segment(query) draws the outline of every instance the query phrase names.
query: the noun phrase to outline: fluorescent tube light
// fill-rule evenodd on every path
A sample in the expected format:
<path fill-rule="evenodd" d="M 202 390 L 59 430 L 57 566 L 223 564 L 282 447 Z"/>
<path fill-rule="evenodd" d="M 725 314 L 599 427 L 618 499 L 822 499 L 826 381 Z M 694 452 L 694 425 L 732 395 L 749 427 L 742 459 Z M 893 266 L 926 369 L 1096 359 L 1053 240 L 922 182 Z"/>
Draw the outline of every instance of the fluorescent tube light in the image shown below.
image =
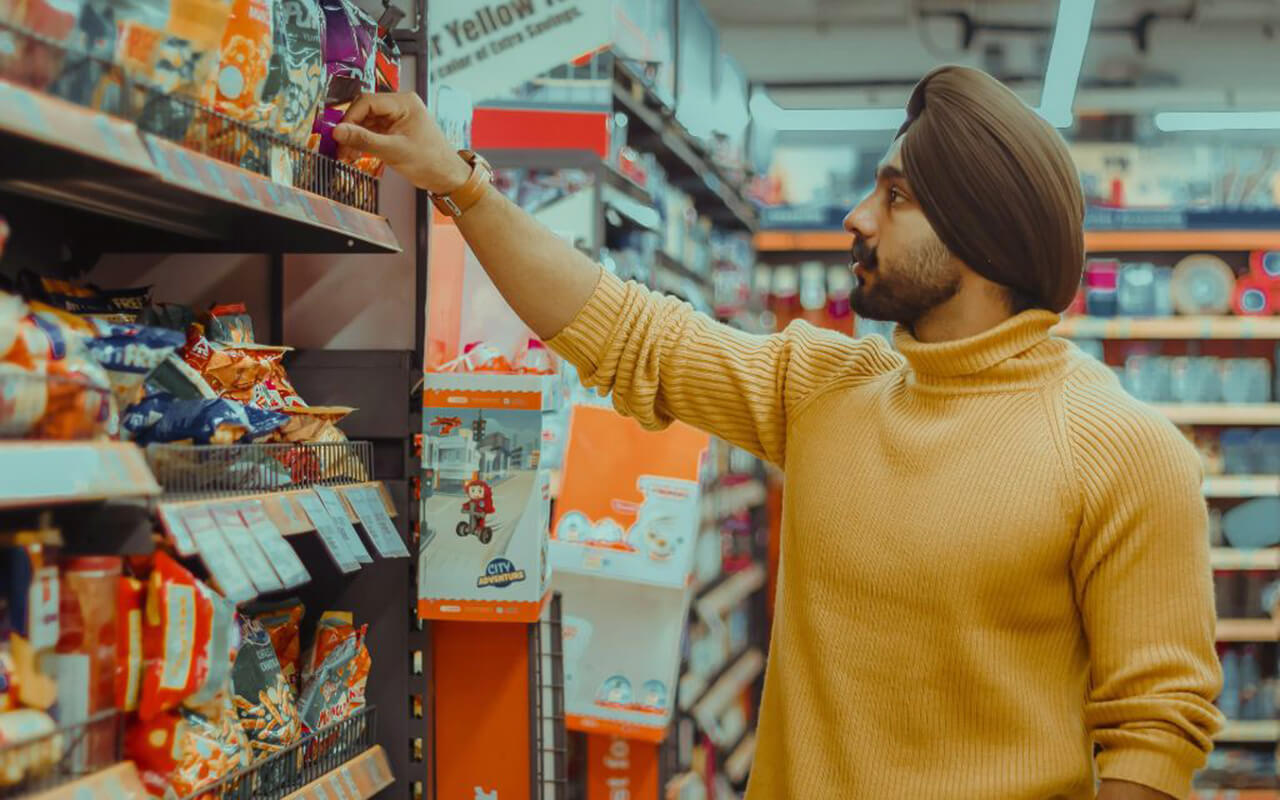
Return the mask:
<path fill-rule="evenodd" d="M 1280 111 L 1224 111 L 1202 112 L 1170 112 L 1157 112 L 1154 117 L 1155 126 L 1160 130 L 1167 132 L 1237 130 L 1263 130 L 1280 129 Z"/>
<path fill-rule="evenodd" d="M 763 126 L 779 131 L 858 131 L 897 130 L 906 119 L 905 108 L 821 109 L 787 109 L 779 106 L 762 90 L 757 90 L 751 98 L 750 109 L 753 116 Z"/>
<path fill-rule="evenodd" d="M 1038 113 L 1057 128 L 1070 127 L 1073 118 L 1072 110 L 1094 13 L 1095 0 L 1060 0 Z"/>

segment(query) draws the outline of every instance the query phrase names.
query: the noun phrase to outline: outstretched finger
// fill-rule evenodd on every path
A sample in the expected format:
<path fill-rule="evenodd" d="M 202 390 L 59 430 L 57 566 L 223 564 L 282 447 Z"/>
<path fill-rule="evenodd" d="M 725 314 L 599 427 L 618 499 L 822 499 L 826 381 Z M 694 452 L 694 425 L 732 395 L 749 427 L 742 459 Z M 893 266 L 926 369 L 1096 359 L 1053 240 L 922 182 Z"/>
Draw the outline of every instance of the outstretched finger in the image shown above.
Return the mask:
<path fill-rule="evenodd" d="M 348 161 L 355 159 L 362 153 L 366 153 L 385 158 L 388 154 L 393 141 L 393 137 L 375 132 L 361 126 L 343 122 L 336 126 L 333 131 L 333 137 L 339 146 L 339 158 Z"/>

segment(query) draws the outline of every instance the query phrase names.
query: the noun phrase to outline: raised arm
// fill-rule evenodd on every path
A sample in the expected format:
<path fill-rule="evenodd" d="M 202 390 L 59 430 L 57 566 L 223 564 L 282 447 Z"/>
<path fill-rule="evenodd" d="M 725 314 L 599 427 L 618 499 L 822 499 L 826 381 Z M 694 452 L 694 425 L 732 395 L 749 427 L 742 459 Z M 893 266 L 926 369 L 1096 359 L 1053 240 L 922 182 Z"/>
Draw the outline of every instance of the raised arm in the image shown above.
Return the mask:
<path fill-rule="evenodd" d="M 880 344 L 850 338 L 800 323 L 770 337 L 745 335 L 696 312 L 686 304 L 611 276 L 498 193 L 492 190 L 457 219 L 459 229 L 499 291 L 524 322 L 578 368 L 585 384 L 612 394 L 616 408 L 654 429 L 677 419 L 703 429 L 779 464 L 785 458 L 785 433 L 790 412 L 815 390 L 840 378 L 872 377 L 898 365 L 897 357 Z M 437 194 L 451 192 L 467 180 L 472 168 L 457 155 L 419 99 L 413 94 L 373 94 L 358 99 L 334 133 L 347 156 L 370 151 L 417 186 Z"/>

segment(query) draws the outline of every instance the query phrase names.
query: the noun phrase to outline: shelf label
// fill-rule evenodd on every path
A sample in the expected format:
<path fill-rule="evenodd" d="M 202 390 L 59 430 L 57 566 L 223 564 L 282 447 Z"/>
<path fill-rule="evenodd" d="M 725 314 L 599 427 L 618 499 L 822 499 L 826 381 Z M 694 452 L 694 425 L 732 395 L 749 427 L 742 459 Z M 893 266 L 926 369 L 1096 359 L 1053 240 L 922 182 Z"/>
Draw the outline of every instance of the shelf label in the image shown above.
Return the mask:
<path fill-rule="evenodd" d="M 120 139 L 118 132 L 105 115 L 97 115 L 94 119 L 94 126 L 102 139 L 110 156 L 116 160 L 121 161 L 129 160 L 124 146 Z"/>
<path fill-rule="evenodd" d="M 357 786 L 350 769 L 348 765 L 343 765 L 338 771 L 338 778 L 337 783 L 340 783 L 347 793 L 355 800 L 361 800 L 364 796 Z"/>
<path fill-rule="evenodd" d="M 169 505 L 161 504 L 159 508 L 159 516 L 178 554 L 185 557 L 189 557 L 197 554 L 197 549 L 194 541 L 183 519 L 180 509 Z"/>
<path fill-rule="evenodd" d="M 370 485 L 345 489 L 344 493 L 377 551 L 383 558 L 406 558 L 410 555 L 395 525 L 387 512 L 379 489 Z"/>
<path fill-rule="evenodd" d="M 237 604 L 253 599 L 256 595 L 253 583 L 243 569 L 207 508 L 199 507 L 186 509 L 181 515 L 199 551 L 201 558 L 226 598 Z"/>
<path fill-rule="evenodd" d="M 224 538 L 229 544 L 245 572 L 259 594 L 280 591 L 286 587 L 276 572 L 271 561 L 259 546 L 256 538 L 252 535 L 240 514 L 235 504 L 225 504 L 212 508 L 210 512 Z"/>
<path fill-rule="evenodd" d="M 312 786 L 310 793 L 311 800 L 331 800 L 330 796 L 325 786 L 327 779 L 321 779 Z"/>
<path fill-rule="evenodd" d="M 311 576 L 292 547 L 275 526 L 261 501 L 256 499 L 239 504 L 239 513 L 246 527 L 271 563 L 286 588 L 294 588 L 308 582 Z"/>
<path fill-rule="evenodd" d="M 373 563 L 373 559 L 351 522 L 347 509 L 341 498 L 334 489 L 324 486 L 317 486 L 313 488 L 314 494 L 319 497 L 329 515 L 341 531 L 342 535 L 346 541 L 348 549 L 361 564 Z"/>
<path fill-rule="evenodd" d="M 6 118 L 19 122 L 27 131 L 37 134 L 44 134 L 49 132 L 49 127 L 42 111 L 33 92 L 0 80 L 0 106 L 6 109 Z"/>
<path fill-rule="evenodd" d="M 311 492 L 301 492 L 297 499 L 320 537 L 332 560 L 346 574 L 360 569 L 360 563 L 348 548 L 346 540 L 341 530 L 327 512 L 325 506 L 320 497 Z"/>

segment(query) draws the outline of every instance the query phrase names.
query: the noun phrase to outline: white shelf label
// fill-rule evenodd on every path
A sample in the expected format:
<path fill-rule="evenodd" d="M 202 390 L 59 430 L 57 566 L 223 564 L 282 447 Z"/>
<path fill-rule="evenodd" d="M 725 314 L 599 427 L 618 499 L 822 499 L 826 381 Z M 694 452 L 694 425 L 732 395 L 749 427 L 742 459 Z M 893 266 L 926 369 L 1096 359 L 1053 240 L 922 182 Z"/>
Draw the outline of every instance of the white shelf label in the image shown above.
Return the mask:
<path fill-rule="evenodd" d="M 253 500 L 240 504 L 239 512 L 250 534 L 255 538 L 286 588 L 294 588 L 308 582 L 311 576 L 294 550 L 274 524 L 260 500 Z"/>
<path fill-rule="evenodd" d="M 383 558 L 406 558 L 410 555 L 394 523 L 387 512 L 380 491 L 375 487 L 367 486 L 344 489 L 344 494 L 356 513 L 375 548 Z"/>
<path fill-rule="evenodd" d="M 262 550 L 244 522 L 235 504 L 225 504 L 211 508 L 211 514 L 224 538 L 228 542 L 246 574 L 259 594 L 283 590 L 285 586 L 280 577 L 276 573 L 271 561 Z"/>
<path fill-rule="evenodd" d="M 363 796 L 356 784 L 352 776 L 349 766 L 345 765 L 338 770 L 338 781 L 353 800 L 360 800 Z"/>
<path fill-rule="evenodd" d="M 184 521 L 206 566 L 226 598 L 237 604 L 253 599 L 256 595 L 253 584 L 225 539 L 207 508 L 200 507 L 186 509 L 182 515 Z"/>
<path fill-rule="evenodd" d="M 346 574 L 360 569 L 360 563 L 353 553 L 348 549 L 346 540 L 341 530 L 327 512 L 321 498 L 312 492 L 302 492 L 296 497 L 315 528 L 333 561 Z"/>
<path fill-rule="evenodd" d="M 159 516 L 178 554 L 185 557 L 196 555 L 198 551 L 181 513 L 181 509 L 172 506 L 161 504 L 159 508 Z"/>
<path fill-rule="evenodd" d="M 318 486 L 313 489 L 316 496 L 320 498 L 330 516 L 340 530 L 347 543 L 348 549 L 361 564 L 373 563 L 373 559 L 354 527 L 351 523 L 347 509 L 341 498 L 335 490 L 329 487 Z"/>

